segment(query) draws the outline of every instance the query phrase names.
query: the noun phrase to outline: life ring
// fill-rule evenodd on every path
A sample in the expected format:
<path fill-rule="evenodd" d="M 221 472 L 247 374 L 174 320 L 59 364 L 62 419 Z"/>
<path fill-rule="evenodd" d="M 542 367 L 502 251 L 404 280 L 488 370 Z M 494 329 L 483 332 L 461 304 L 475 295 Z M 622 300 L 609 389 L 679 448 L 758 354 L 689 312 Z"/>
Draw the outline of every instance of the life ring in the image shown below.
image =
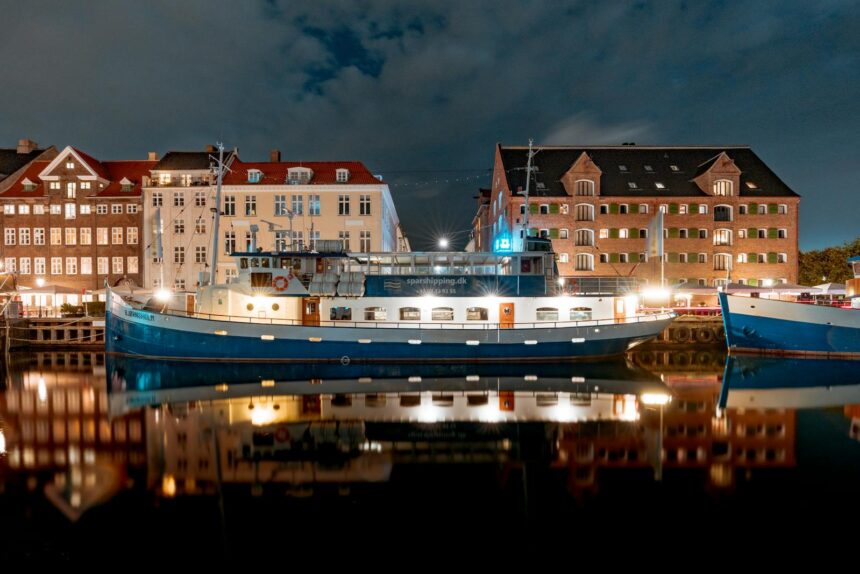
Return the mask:
<path fill-rule="evenodd" d="M 688 342 L 691 337 L 691 332 L 689 328 L 685 326 L 680 327 L 676 327 L 673 332 L 674 340 L 681 343 Z"/>
<path fill-rule="evenodd" d="M 695 360 L 697 364 L 703 367 L 711 365 L 713 362 L 713 357 L 710 352 L 705 351 L 701 351 L 696 354 Z"/>
<path fill-rule="evenodd" d="M 279 443 L 284 443 L 289 441 L 290 437 L 290 433 L 288 428 L 284 427 L 280 427 L 275 431 L 274 436 L 275 440 Z"/>
<path fill-rule="evenodd" d="M 710 343 L 713 341 L 714 337 L 713 331 L 708 327 L 704 327 L 695 330 L 695 337 L 697 342 L 702 343 Z"/>
<path fill-rule="evenodd" d="M 289 279 L 284 276 L 278 276 L 273 279 L 272 283 L 272 287 L 277 291 L 281 292 L 285 291 L 288 287 L 289 283 Z"/>

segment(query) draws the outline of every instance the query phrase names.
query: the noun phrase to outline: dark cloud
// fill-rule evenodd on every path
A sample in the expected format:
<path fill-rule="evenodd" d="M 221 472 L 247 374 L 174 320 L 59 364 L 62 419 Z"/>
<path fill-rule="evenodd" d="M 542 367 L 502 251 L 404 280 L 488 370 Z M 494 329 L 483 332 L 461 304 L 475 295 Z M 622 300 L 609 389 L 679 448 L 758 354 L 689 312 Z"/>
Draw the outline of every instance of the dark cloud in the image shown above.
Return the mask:
<path fill-rule="evenodd" d="M 855 135 L 860 129 L 860 34 L 860 6 L 855 2 L 625 2 L 521 3 L 512 1 L 404 4 L 369 0 L 345 3 L 188 1 L 178 2 L 0 2 L 4 20 L 0 49 L 3 72 L 0 146 L 26 136 L 61 146 L 72 143 L 105 158 L 140 157 L 150 150 L 197 148 L 216 139 L 238 146 L 244 158 L 262 158 L 275 146 L 294 159 L 360 159 L 390 181 L 404 223 L 418 246 L 446 229 L 461 240 L 472 216 L 474 189 L 488 183 L 494 143 L 585 143 L 749 144 L 802 196 L 802 247 L 811 248 L 846 239 L 858 234 Z"/>

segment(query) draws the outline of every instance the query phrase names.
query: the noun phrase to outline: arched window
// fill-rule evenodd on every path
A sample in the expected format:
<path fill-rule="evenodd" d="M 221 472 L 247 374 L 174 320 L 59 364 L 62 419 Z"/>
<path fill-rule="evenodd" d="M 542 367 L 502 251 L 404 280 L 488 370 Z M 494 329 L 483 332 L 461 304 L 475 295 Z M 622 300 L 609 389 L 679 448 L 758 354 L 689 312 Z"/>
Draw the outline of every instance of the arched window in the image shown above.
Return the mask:
<path fill-rule="evenodd" d="M 721 222 L 728 222 L 732 221 L 732 207 L 725 205 L 717 205 L 714 209 L 714 221 Z"/>
<path fill-rule="evenodd" d="M 570 309 L 570 320 L 572 321 L 591 320 L 592 316 L 592 309 L 587 307 L 577 307 Z"/>
<path fill-rule="evenodd" d="M 408 320 L 417 321 L 421 319 L 421 312 L 419 308 L 411 307 L 401 307 L 400 310 L 400 320 Z"/>
<path fill-rule="evenodd" d="M 726 246 L 732 244 L 732 230 L 728 229 L 715 229 L 713 235 L 713 244 L 719 246 Z"/>
<path fill-rule="evenodd" d="M 467 321 L 484 321 L 488 320 L 488 309 L 481 307 L 469 307 L 466 311 L 466 317 Z"/>
<path fill-rule="evenodd" d="M 594 245 L 594 231 L 589 229 L 580 229 L 575 231 L 575 246 L 590 246 Z"/>
<path fill-rule="evenodd" d="M 576 262 L 575 269 L 578 271 L 589 271 L 593 270 L 593 255 L 589 254 L 577 254 L 576 258 Z"/>
<path fill-rule="evenodd" d="M 536 310 L 536 321 L 558 321 L 558 308 L 542 307 Z"/>
<path fill-rule="evenodd" d="M 575 194 L 578 196 L 594 196 L 594 182 L 590 180 L 577 180 L 575 183 Z"/>
<path fill-rule="evenodd" d="M 386 308 L 382 307 L 369 307 L 365 308 L 364 315 L 365 320 L 372 321 L 383 321 L 387 320 L 387 312 Z"/>
<path fill-rule="evenodd" d="M 431 316 L 432 321 L 453 321 L 454 317 L 454 313 L 453 308 L 447 307 L 437 307 L 432 309 Z"/>
<path fill-rule="evenodd" d="M 575 216 L 577 221 L 594 221 L 594 206 L 590 204 L 577 204 Z"/>
<path fill-rule="evenodd" d="M 729 180 L 716 180 L 713 185 L 713 195 L 718 196 L 729 196 L 733 195 L 733 183 Z"/>
<path fill-rule="evenodd" d="M 723 271 L 728 270 L 731 265 L 731 254 L 724 254 L 720 253 L 714 255 L 714 270 Z"/>

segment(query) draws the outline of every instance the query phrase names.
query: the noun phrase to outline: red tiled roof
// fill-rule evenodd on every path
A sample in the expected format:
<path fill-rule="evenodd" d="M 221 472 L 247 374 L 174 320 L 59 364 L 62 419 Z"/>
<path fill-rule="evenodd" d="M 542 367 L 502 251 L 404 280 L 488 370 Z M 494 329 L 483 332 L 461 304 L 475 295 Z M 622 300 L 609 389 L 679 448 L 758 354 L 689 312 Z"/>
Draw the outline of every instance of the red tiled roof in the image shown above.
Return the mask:
<path fill-rule="evenodd" d="M 126 160 L 124 161 L 105 161 L 103 164 L 110 182 L 106 187 L 97 193 L 90 196 L 95 198 L 106 197 L 138 197 L 141 193 L 141 188 L 142 176 L 150 176 L 150 171 L 159 162 L 144 160 Z M 120 182 L 126 177 L 133 185 L 131 191 L 123 191 Z"/>
<path fill-rule="evenodd" d="M 224 185 L 243 185 L 248 184 L 248 171 L 252 169 L 259 170 L 264 174 L 258 183 L 249 185 L 262 185 L 285 184 L 289 168 L 298 167 L 310 168 L 314 173 L 308 185 L 330 185 L 337 184 L 335 171 L 339 168 L 345 168 L 349 170 L 349 178 L 346 184 L 379 184 L 384 183 L 375 177 L 361 162 L 355 161 L 299 162 L 243 162 L 237 159 L 232 164 L 224 179 Z"/>
<path fill-rule="evenodd" d="M 91 156 L 80 150 L 77 148 L 71 147 L 91 169 L 100 177 L 106 179 L 110 179 L 109 175 L 103 164 Z"/>
<path fill-rule="evenodd" d="M 44 189 L 39 174 L 51 163 L 48 161 L 33 161 L 30 165 L 20 177 L 4 192 L 0 194 L 0 197 L 9 198 L 36 198 L 44 196 Z M 26 178 L 37 185 L 33 191 L 25 191 L 23 182 Z"/>

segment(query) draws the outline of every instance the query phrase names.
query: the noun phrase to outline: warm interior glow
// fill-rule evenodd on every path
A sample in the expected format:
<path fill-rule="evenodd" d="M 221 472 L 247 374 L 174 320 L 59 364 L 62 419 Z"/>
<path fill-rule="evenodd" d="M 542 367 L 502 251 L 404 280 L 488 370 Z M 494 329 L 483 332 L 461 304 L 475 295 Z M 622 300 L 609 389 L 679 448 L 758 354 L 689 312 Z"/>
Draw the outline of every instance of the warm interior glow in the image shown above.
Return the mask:
<path fill-rule="evenodd" d="M 671 398 L 669 394 L 663 393 L 645 393 L 640 396 L 640 400 L 642 404 L 650 406 L 661 406 L 665 405 L 669 402 Z"/>
<path fill-rule="evenodd" d="M 263 405 L 257 404 L 251 415 L 251 421 L 254 426 L 263 426 L 272 423 L 275 419 L 275 413 L 271 405 Z"/>
<path fill-rule="evenodd" d="M 669 298 L 670 292 L 668 289 L 661 287 L 651 287 L 643 290 L 642 294 L 645 300 L 665 300 Z"/>

